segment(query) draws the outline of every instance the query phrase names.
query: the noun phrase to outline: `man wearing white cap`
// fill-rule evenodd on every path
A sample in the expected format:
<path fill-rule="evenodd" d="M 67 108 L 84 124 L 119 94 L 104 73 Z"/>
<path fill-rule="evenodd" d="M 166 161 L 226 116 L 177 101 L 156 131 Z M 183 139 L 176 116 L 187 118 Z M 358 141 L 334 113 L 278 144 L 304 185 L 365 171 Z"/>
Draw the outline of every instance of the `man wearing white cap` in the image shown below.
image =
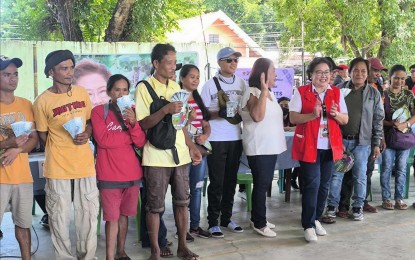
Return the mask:
<path fill-rule="evenodd" d="M 94 258 L 97 245 L 97 237 L 96 232 L 99 203 L 94 160 L 88 141 L 92 133 L 92 128 L 90 124 L 91 102 L 88 93 L 83 87 L 72 85 L 75 62 L 72 52 L 68 50 L 57 50 L 48 54 L 45 60 L 45 75 L 52 78 L 52 86 L 37 97 L 34 103 L 34 111 L 36 126 L 40 139 L 45 145 L 45 152 L 44 175 L 46 179 L 45 189 L 46 193 L 46 207 L 48 214 L 51 237 L 57 259 L 73 259 L 69 234 L 71 204 L 74 208 L 74 218 L 77 241 L 76 246 L 76 258 L 89 260 Z M 83 127 L 72 136 L 63 125 L 70 121 L 74 123 L 79 117 Z"/>
<path fill-rule="evenodd" d="M 209 140 L 212 146 L 213 153 L 207 157 L 210 183 L 208 187 L 208 213 L 209 231 L 214 238 L 223 238 L 224 236 L 219 225 L 218 220 L 220 216 L 220 226 L 228 228 L 231 232 L 243 232 L 243 229 L 237 224 L 231 220 L 233 204 L 240 158 L 242 150 L 241 131 L 239 115 L 231 116 L 233 114 L 227 114 L 227 110 L 219 100 L 224 97 L 218 97 L 221 89 L 234 104 L 239 103 L 246 87 L 246 82 L 241 78 L 236 76 L 235 73 L 241 53 L 236 51 L 229 47 L 220 50 L 217 55 L 217 59 L 220 70 L 214 77 L 205 83 L 201 94 L 204 103 L 211 113 L 211 133 Z"/>
<path fill-rule="evenodd" d="M 11 128 L 11 124 L 21 121 L 32 122 L 32 130 L 33 128 L 33 116 L 32 105 L 29 100 L 15 96 L 14 93 L 18 84 L 18 69 L 22 64 L 22 60 L 18 58 L 10 59 L 0 54 L 0 161 L 0 224 L 1 224 L 4 212 L 8 209 L 11 211 L 15 228 L 15 235 L 20 247 L 21 254 L 21 258 L 25 260 L 30 259 L 31 239 L 30 228 L 32 224 L 31 207 L 33 200 L 33 181 L 29 166 L 28 153 L 37 145 L 38 139 L 36 131 L 32 131 L 21 135 L 17 132 L 13 132 Z"/>

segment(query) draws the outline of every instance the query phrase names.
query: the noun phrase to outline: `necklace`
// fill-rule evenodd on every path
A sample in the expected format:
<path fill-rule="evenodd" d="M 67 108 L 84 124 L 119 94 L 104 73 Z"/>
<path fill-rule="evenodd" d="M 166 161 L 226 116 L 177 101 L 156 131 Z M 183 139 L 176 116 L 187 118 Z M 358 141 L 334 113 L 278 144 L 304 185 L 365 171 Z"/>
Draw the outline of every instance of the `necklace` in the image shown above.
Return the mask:
<path fill-rule="evenodd" d="M 219 71 L 218 76 L 219 80 L 226 84 L 233 84 L 235 81 L 235 75 L 232 75 L 232 79 L 230 80 L 226 78 L 224 78 L 222 74 Z"/>

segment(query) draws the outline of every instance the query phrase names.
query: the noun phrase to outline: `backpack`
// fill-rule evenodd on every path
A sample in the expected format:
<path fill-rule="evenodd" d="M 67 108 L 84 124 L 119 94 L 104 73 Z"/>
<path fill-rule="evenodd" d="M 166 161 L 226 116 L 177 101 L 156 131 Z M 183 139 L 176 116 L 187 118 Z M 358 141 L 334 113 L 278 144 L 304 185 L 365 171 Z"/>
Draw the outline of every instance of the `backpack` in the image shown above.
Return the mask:
<path fill-rule="evenodd" d="M 172 151 L 174 161 L 176 165 L 180 163 L 176 147 L 175 145 L 176 141 L 176 133 L 177 131 L 174 127 L 172 121 L 172 114 L 167 114 L 153 127 L 147 130 L 147 138 L 150 143 L 155 147 L 159 149 L 166 150 L 171 149 Z M 149 93 L 153 100 L 150 106 L 150 114 L 153 114 L 161 109 L 161 108 L 170 103 L 170 102 L 165 99 L 158 96 L 151 85 L 145 80 L 137 82 L 136 87 L 141 83 L 145 85 Z"/>

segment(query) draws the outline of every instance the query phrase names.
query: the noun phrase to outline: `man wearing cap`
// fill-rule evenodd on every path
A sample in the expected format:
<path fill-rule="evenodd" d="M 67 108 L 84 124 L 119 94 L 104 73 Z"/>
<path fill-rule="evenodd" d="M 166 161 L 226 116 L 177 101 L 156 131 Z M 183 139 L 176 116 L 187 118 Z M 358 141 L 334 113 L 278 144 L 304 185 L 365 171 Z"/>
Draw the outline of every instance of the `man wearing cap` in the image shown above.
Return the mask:
<path fill-rule="evenodd" d="M 220 87 L 229 98 L 230 101 L 239 102 L 246 88 L 246 82 L 241 78 L 236 76 L 235 73 L 241 53 L 236 51 L 229 47 L 220 50 L 217 55 L 217 61 L 220 68 L 213 79 L 206 82 L 203 88 L 201 96 L 204 103 L 211 113 L 211 119 L 209 122 L 211 126 L 211 134 L 208 139 L 212 146 L 213 153 L 207 156 L 210 183 L 208 187 L 208 215 L 209 231 L 214 238 L 223 238 L 224 236 L 219 226 L 218 219 L 220 215 L 220 226 L 226 227 L 233 232 L 243 232 L 243 229 L 237 224 L 231 220 L 233 204 L 240 158 L 242 150 L 241 131 L 240 124 L 227 118 L 226 108 L 220 109 L 218 94 L 218 87 Z"/>
<path fill-rule="evenodd" d="M 77 234 L 76 255 L 77 259 L 94 259 L 97 243 L 96 229 L 99 204 L 93 155 L 88 143 L 92 130 L 90 123 L 91 103 L 87 92 L 83 87 L 72 85 L 75 61 L 72 52 L 68 50 L 57 50 L 48 54 L 45 60 L 45 75 L 52 78 L 52 85 L 35 99 L 34 110 L 36 126 L 40 139 L 45 145 L 44 175 L 46 179 L 45 189 L 46 193 L 46 206 L 48 213 L 52 241 L 55 251 L 56 259 L 74 259 L 71 250 L 71 242 L 69 236 L 69 230 L 71 206 L 73 199 L 75 229 Z M 76 117 L 80 117 L 83 125 L 81 132 L 73 138 L 65 129 L 63 125 Z"/>
<path fill-rule="evenodd" d="M 10 59 L 0 54 L 0 163 L 0 224 L 1 224 L 4 212 L 8 209 L 11 211 L 13 220 L 15 227 L 15 236 L 19 244 L 22 259 L 26 260 L 30 260 L 31 240 L 30 228 L 32 224 L 31 207 L 33 200 L 33 180 L 31 174 L 29 165 L 28 154 L 38 143 L 38 136 L 36 131 L 31 131 L 30 134 L 24 134 L 16 137 L 10 124 L 21 121 L 32 122 L 32 129 L 34 124 L 32 105 L 29 100 L 13 95 L 18 85 L 18 68 L 22 66 L 22 60 L 18 58 Z"/>
<path fill-rule="evenodd" d="M 368 60 L 370 64 L 370 68 L 367 80 L 371 86 L 377 89 L 380 93 L 383 98 L 383 90 L 382 86 L 378 84 L 378 82 L 382 75 L 381 72 L 383 71 L 387 72 L 388 70 L 383 65 L 379 58 L 375 57 L 370 57 L 372 58 L 368 58 Z"/>
<path fill-rule="evenodd" d="M 337 70 L 338 73 L 334 81 L 334 86 L 338 86 L 339 85 L 347 80 L 348 80 L 348 66 L 344 64 L 339 64 L 338 67 L 340 68 L 342 68 Z"/>

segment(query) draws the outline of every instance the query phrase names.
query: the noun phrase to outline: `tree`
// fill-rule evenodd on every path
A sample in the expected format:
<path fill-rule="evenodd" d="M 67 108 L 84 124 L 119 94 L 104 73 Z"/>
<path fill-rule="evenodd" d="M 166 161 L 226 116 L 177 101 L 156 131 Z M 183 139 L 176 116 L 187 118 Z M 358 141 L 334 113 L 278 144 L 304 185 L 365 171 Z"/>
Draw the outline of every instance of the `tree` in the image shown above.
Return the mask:
<path fill-rule="evenodd" d="M 8 0 L 1 0 L 2 16 L 1 27 L 9 27 L 9 33 L 5 36 L 16 38 L 11 35 L 19 31 L 21 39 L 34 40 L 99 41 L 148 41 L 160 39 L 164 39 L 165 33 L 177 26 L 177 20 L 196 15 L 201 12 L 200 1 L 184 0 L 155 0 L 149 1 L 131 0 Z M 16 32 L 12 30 L 17 27 Z"/>
<path fill-rule="evenodd" d="M 290 46 L 294 39 L 301 39 L 301 20 L 305 25 L 305 49 L 312 53 L 320 52 L 324 55 L 336 57 L 344 56 L 349 58 L 360 56 L 366 57 L 377 56 L 387 64 L 394 60 L 390 50 L 396 49 L 396 44 L 402 44 L 401 37 L 415 39 L 415 33 L 413 23 L 415 0 L 311 0 L 307 1 L 299 0 L 273 0 L 275 4 L 278 19 L 284 22 L 286 29 L 283 35 L 283 43 Z M 401 63 L 409 63 L 408 59 L 415 51 L 413 45 L 409 42 L 400 47 L 406 49 L 407 57 Z M 293 44 L 300 46 L 298 40 Z"/>

